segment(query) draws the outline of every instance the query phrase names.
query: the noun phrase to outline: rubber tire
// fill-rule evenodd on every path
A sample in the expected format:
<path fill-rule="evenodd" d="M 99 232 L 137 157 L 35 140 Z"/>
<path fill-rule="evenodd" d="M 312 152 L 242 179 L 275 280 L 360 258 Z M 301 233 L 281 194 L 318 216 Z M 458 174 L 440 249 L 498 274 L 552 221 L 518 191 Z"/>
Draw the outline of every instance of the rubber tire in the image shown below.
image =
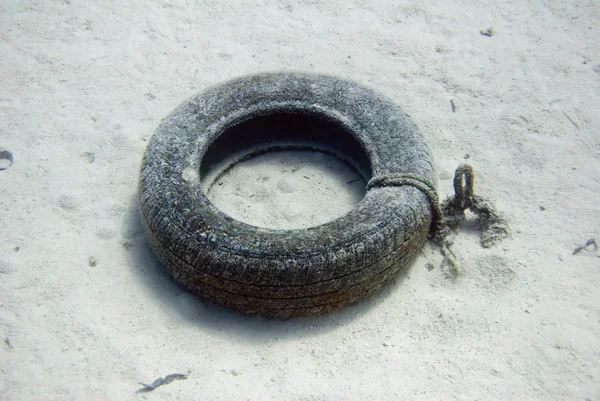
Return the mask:
<path fill-rule="evenodd" d="M 161 123 L 149 142 L 142 162 L 139 186 L 139 197 L 142 220 L 150 244 L 160 261 L 173 276 L 195 294 L 228 308 L 247 313 L 271 317 L 287 317 L 320 313 L 352 303 L 373 293 L 390 280 L 408 264 L 425 242 L 431 221 L 430 201 L 421 191 L 411 186 L 372 188 L 351 212 L 324 225 L 298 230 L 273 230 L 255 227 L 232 219 L 213 206 L 204 194 L 200 182 L 200 170 L 202 158 L 210 144 L 227 128 L 252 118 L 273 113 L 307 113 L 321 116 L 344 126 L 364 148 L 373 176 L 400 173 L 416 174 L 434 182 L 434 171 L 430 151 L 414 123 L 398 106 L 369 89 L 331 76 L 296 73 L 268 73 L 239 78 L 210 88 L 181 104 Z"/>

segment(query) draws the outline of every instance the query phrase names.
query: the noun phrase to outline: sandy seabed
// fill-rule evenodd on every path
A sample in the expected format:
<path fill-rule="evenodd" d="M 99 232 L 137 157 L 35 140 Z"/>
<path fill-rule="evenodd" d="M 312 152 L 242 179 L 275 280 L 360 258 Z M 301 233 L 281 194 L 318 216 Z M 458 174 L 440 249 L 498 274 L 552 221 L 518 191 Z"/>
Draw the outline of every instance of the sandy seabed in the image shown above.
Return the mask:
<path fill-rule="evenodd" d="M 600 5 L 596 0 L 552 1 L 316 1 L 196 2 L 174 1 L 2 1 L 0 5 L 0 150 L 0 212 L 0 400 L 595 400 L 600 399 L 600 252 L 591 246 L 573 255 L 573 249 L 600 237 Z M 466 159 L 477 172 L 476 193 L 492 200 L 512 225 L 512 237 L 486 250 L 468 223 L 459 234 L 454 249 L 465 270 L 454 277 L 436 248 L 427 245 L 406 271 L 376 296 L 326 316 L 279 321 L 242 316 L 197 299 L 171 280 L 154 257 L 140 225 L 135 189 L 145 145 L 160 121 L 188 97 L 218 82 L 250 73 L 291 70 L 332 74 L 360 82 L 393 99 L 414 119 L 434 153 L 441 197 L 451 195 L 453 170 Z M 141 394 L 139 382 L 150 383 L 173 372 L 189 376 Z"/>

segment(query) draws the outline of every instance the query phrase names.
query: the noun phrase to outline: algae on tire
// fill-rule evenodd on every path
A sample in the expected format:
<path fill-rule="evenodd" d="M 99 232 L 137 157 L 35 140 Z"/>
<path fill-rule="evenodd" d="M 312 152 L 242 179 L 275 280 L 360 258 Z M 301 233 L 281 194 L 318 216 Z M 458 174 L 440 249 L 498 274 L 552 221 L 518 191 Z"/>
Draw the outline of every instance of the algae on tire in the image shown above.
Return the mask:
<path fill-rule="evenodd" d="M 331 76 L 296 73 L 269 73 L 242 77 L 210 88 L 184 102 L 162 121 L 149 143 L 142 162 L 139 190 L 142 220 L 150 243 L 159 259 L 175 278 L 196 294 L 223 306 L 247 313 L 276 317 L 286 317 L 326 312 L 368 296 L 390 280 L 409 263 L 425 242 L 433 221 L 431 199 L 420 189 L 412 185 L 370 187 L 358 205 L 346 215 L 319 226 L 296 230 L 275 230 L 255 227 L 231 218 L 210 203 L 203 190 L 215 164 L 225 156 L 249 149 L 264 151 L 271 148 L 303 146 L 334 153 L 355 167 L 368 182 L 372 177 L 399 176 L 417 177 L 433 189 L 434 173 L 430 151 L 414 123 L 397 105 L 371 90 L 354 83 Z M 305 121 L 309 130 L 291 129 Z M 245 128 L 259 120 L 261 130 Z"/>

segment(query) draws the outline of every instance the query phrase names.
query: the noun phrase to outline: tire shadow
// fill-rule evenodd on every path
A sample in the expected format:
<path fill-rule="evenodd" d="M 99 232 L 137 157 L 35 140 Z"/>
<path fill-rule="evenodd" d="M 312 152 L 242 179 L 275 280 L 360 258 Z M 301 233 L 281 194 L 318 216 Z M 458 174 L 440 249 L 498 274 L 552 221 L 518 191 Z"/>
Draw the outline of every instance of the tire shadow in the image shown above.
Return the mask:
<path fill-rule="evenodd" d="M 248 315 L 230 310 L 203 299 L 190 292 L 165 269 L 156 257 L 147 240 L 142 225 L 137 201 L 133 200 L 123 222 L 123 232 L 136 233 L 126 240 L 129 245 L 128 252 L 129 266 L 154 300 L 174 315 L 208 335 L 222 337 L 226 335 L 239 340 L 253 343 L 288 338 L 300 338 L 319 335 L 339 328 L 353 321 L 364 317 L 390 297 L 412 268 L 414 261 L 390 282 L 377 292 L 369 297 L 323 315 L 285 319 L 267 318 Z"/>

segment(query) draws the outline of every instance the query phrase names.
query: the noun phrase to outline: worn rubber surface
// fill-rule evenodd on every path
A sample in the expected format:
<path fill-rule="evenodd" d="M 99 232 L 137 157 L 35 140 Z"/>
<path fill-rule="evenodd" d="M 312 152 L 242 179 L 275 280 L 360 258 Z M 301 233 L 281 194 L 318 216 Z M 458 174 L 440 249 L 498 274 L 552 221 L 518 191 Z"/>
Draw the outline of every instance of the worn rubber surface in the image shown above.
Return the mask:
<path fill-rule="evenodd" d="M 142 162 L 139 192 L 142 219 L 151 245 L 159 259 L 175 278 L 193 292 L 226 307 L 248 313 L 274 317 L 286 317 L 325 312 L 368 296 L 390 280 L 407 265 L 426 240 L 432 218 L 429 200 L 422 191 L 412 186 L 373 187 L 350 213 L 323 225 L 299 230 L 274 230 L 259 228 L 234 220 L 220 211 L 209 202 L 203 191 L 200 174 L 203 158 L 210 146 L 227 130 L 245 121 L 267 115 L 281 113 L 319 117 L 343 127 L 362 147 L 373 177 L 394 174 L 417 175 L 433 183 L 433 170 L 430 151 L 410 118 L 391 102 L 370 90 L 354 83 L 329 76 L 288 73 L 271 73 L 244 77 L 212 87 L 183 103 L 162 121 L 149 143 Z M 332 145 L 323 134 L 323 144 Z"/>

